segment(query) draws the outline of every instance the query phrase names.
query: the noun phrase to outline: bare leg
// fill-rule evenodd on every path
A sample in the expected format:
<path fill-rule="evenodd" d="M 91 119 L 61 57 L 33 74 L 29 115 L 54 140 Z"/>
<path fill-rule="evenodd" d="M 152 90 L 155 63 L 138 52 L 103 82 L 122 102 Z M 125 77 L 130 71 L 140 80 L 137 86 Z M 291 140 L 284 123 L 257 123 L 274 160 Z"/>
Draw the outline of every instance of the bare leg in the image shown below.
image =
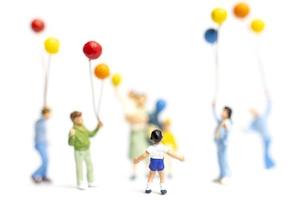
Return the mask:
<path fill-rule="evenodd" d="M 170 180 L 173 176 L 172 171 L 172 161 L 170 157 L 169 156 L 165 156 L 167 157 L 164 159 L 166 159 L 167 167 L 167 176 Z"/>
<path fill-rule="evenodd" d="M 160 171 L 159 174 L 160 179 L 161 193 L 163 195 L 167 193 L 167 191 L 164 187 L 165 179 L 165 175 L 164 171 Z"/>
<path fill-rule="evenodd" d="M 135 180 L 136 178 L 137 164 L 132 164 L 132 174 L 130 178 L 131 180 Z M 133 163 L 133 162 L 132 161 L 132 163 Z"/>
<path fill-rule="evenodd" d="M 147 187 L 145 192 L 147 193 L 151 193 L 152 192 L 151 187 L 151 185 L 155 176 L 155 171 L 150 171 L 148 175 L 147 183 Z"/>

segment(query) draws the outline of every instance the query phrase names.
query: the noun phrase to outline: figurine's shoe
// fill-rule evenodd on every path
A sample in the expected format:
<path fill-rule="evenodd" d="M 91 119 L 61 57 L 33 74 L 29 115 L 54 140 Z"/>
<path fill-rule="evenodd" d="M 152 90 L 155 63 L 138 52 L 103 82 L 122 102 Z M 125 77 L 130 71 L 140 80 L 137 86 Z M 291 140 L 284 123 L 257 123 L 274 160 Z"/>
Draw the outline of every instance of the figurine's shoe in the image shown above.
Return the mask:
<path fill-rule="evenodd" d="M 221 179 L 219 178 L 215 179 L 214 178 L 213 182 L 219 184 L 221 184 Z"/>
<path fill-rule="evenodd" d="M 225 177 L 221 179 L 220 180 L 220 184 L 225 185 L 231 184 L 230 183 L 230 178 Z"/>
<path fill-rule="evenodd" d="M 145 192 L 147 194 L 149 194 L 153 191 L 150 189 L 146 189 Z"/>
<path fill-rule="evenodd" d="M 31 177 L 33 182 L 36 184 L 38 184 L 42 183 L 42 178 L 40 177 Z"/>
<path fill-rule="evenodd" d="M 77 189 L 81 190 L 85 190 L 86 189 L 83 184 L 81 184 L 77 186 Z"/>
<path fill-rule="evenodd" d="M 167 190 L 166 189 L 162 189 L 161 192 L 162 196 L 163 195 L 167 194 Z"/>
<path fill-rule="evenodd" d="M 91 182 L 93 183 L 88 183 L 88 187 L 91 188 L 92 188 L 96 187 L 95 183 Z"/>
<path fill-rule="evenodd" d="M 42 180 L 44 183 L 50 183 L 48 184 L 52 183 L 52 180 L 47 177 L 43 177 Z"/>
<path fill-rule="evenodd" d="M 135 175 L 131 175 L 129 179 L 132 181 L 136 180 L 137 176 Z"/>

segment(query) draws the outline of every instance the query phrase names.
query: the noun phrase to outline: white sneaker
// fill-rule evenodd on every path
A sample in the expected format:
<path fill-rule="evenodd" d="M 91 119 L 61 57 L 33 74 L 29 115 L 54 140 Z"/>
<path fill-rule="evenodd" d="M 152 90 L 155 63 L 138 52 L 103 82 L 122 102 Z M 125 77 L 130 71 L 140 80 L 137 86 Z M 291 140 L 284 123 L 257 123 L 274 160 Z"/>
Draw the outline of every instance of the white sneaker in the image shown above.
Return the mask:
<path fill-rule="evenodd" d="M 229 185 L 230 183 L 230 178 L 226 177 L 225 177 L 220 180 L 220 184 L 225 185 Z"/>
<path fill-rule="evenodd" d="M 88 187 L 91 188 L 92 188 L 96 187 L 95 183 L 91 182 L 93 183 L 88 183 Z"/>
<path fill-rule="evenodd" d="M 85 190 L 86 189 L 84 185 L 82 184 L 81 184 L 77 186 L 77 189 L 81 190 Z"/>

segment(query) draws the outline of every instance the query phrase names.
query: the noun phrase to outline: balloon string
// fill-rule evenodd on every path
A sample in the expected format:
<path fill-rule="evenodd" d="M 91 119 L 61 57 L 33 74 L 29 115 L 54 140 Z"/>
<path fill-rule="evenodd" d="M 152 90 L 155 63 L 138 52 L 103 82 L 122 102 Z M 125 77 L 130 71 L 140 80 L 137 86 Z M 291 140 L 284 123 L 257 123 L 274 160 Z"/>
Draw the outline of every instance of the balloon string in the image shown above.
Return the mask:
<path fill-rule="evenodd" d="M 89 60 L 89 65 L 90 75 L 90 79 L 91 87 L 92 97 L 93 109 L 95 116 L 97 119 L 98 121 L 99 119 L 96 108 L 95 97 L 94 87 L 93 76 L 91 62 L 91 60 Z"/>
<path fill-rule="evenodd" d="M 265 93 L 269 90 L 266 89 L 268 89 L 266 79 L 264 67 L 262 62 L 260 54 L 258 49 L 258 45 L 257 43 L 256 54 L 257 60 L 259 71 L 260 76 L 262 85 L 263 88 Z"/>
<path fill-rule="evenodd" d="M 51 55 L 49 55 L 48 60 L 48 64 L 46 68 L 45 66 L 45 76 L 44 91 L 44 107 L 48 106 L 47 105 L 48 90 L 49 76 L 50 72 L 51 60 Z"/>
<path fill-rule="evenodd" d="M 216 99 L 218 94 L 219 86 L 219 46 L 220 26 L 219 26 L 217 30 L 218 37 L 217 38 L 215 49 L 215 90 L 214 99 Z"/>
<path fill-rule="evenodd" d="M 98 115 L 96 116 L 100 117 L 100 114 L 102 102 L 103 94 L 105 82 L 106 81 L 102 80 L 101 83 L 100 95 L 98 101 L 98 108 L 97 106 L 98 110 L 97 111 Z"/>

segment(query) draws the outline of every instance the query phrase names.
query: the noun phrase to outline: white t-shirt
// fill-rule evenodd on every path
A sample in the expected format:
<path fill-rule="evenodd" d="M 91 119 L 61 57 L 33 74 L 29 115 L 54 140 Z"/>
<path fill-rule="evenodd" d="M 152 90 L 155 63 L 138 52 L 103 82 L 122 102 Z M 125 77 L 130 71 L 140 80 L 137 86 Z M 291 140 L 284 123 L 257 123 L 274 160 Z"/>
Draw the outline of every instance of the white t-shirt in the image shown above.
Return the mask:
<path fill-rule="evenodd" d="M 168 147 L 161 144 L 154 144 L 156 145 L 152 145 L 148 147 L 146 151 L 150 154 L 150 158 L 157 159 L 162 159 L 164 158 L 164 154 L 166 154 L 169 150 L 169 148 Z"/>

